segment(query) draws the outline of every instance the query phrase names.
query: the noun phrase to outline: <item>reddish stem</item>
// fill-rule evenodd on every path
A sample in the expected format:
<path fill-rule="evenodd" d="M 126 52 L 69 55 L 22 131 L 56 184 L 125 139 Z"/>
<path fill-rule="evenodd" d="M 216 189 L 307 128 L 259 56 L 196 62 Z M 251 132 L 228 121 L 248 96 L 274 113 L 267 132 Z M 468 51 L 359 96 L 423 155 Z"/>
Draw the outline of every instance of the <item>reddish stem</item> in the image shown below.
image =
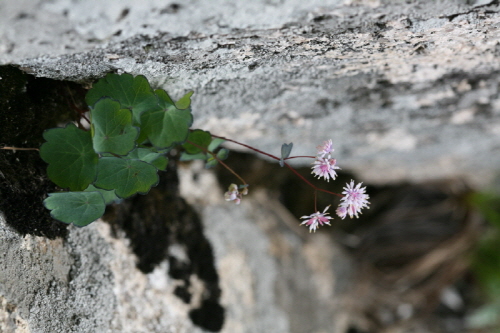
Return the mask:
<path fill-rule="evenodd" d="M 285 160 L 297 158 L 311 158 L 315 159 L 317 157 L 313 156 L 291 156 L 293 157 L 288 157 L 283 160 Z"/>
<path fill-rule="evenodd" d="M 318 212 L 317 207 L 317 191 L 314 191 L 314 211 Z"/>
<path fill-rule="evenodd" d="M 68 101 L 69 106 L 78 114 L 79 118 L 76 120 L 79 126 L 79 127 L 83 128 L 83 126 L 81 124 L 80 120 L 81 118 L 85 119 L 90 125 L 90 121 L 85 115 L 85 113 L 90 110 L 85 109 L 81 109 L 77 106 L 74 97 L 73 99 L 73 95 L 69 88 L 67 86 L 67 90 L 71 99 L 71 103 Z"/>
<path fill-rule="evenodd" d="M 285 162 L 284 163 L 285 165 L 300 178 L 310 186 L 316 191 L 320 191 L 334 195 L 338 196 L 342 198 L 343 196 L 343 195 L 333 192 L 323 189 L 317 187 L 313 184 L 310 182 L 291 166 Z"/>
<path fill-rule="evenodd" d="M 243 184 L 243 185 L 247 185 L 246 181 L 240 176 L 231 168 L 216 156 L 216 154 L 195 143 L 188 140 L 186 142 L 200 149 L 206 153 L 211 154 L 213 157 L 215 159 L 229 171 L 239 179 Z"/>
<path fill-rule="evenodd" d="M 250 149 L 259 153 L 267 156 L 274 159 L 279 160 L 277 161 L 282 160 L 276 156 L 265 152 L 253 147 L 242 143 L 237 141 L 220 136 L 215 135 L 211 134 L 212 136 L 217 138 L 222 139 L 226 141 L 232 142 L 242 146 Z"/>
<path fill-rule="evenodd" d="M 86 117 L 87 116 L 83 113 L 82 112 L 81 117 L 86 120 L 89 124 L 91 123 L 90 119 Z"/>
<path fill-rule="evenodd" d="M 326 190 L 317 187 L 313 184 L 310 182 L 291 166 L 288 163 L 284 162 L 284 166 L 285 165 L 301 179 L 307 184 L 312 187 L 315 191 L 319 191 L 327 193 L 341 197 L 343 197 L 343 195 Z M 221 136 L 213 135 L 212 133 L 212 136 L 218 138 L 231 142 L 235 143 L 242 146 L 250 149 L 254 151 L 267 156 L 273 159 L 280 161 L 281 159 L 278 157 L 274 155 L 265 152 L 251 146 L 242 143 L 235 140 L 229 139 Z M 289 157 L 286 159 L 295 158 L 293 157 Z M 303 156 L 306 157 L 312 157 L 310 156 Z"/>

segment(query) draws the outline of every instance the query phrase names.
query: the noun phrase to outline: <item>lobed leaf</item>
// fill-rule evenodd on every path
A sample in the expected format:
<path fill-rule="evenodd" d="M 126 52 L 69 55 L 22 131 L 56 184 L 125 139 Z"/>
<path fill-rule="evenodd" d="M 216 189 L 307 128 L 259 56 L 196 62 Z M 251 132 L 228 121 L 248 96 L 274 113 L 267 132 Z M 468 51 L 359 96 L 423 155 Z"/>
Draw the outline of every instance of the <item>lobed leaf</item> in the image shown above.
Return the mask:
<path fill-rule="evenodd" d="M 214 138 L 209 145 L 208 148 L 209 151 L 214 152 L 220 145 L 221 144 L 226 141 L 226 140 L 218 138 Z"/>
<path fill-rule="evenodd" d="M 204 153 L 202 148 L 209 152 L 215 153 L 215 150 L 226 140 L 218 138 L 211 139 L 211 133 L 202 130 L 195 130 L 190 132 L 187 141 L 197 144 L 195 145 L 187 142 L 182 146 L 185 148 L 185 152 L 181 152 L 180 161 L 188 161 L 198 159 L 207 161 L 205 167 L 210 168 L 218 164 L 218 160 L 223 160 L 228 157 L 229 151 L 224 148 L 220 149 L 216 154 L 217 160 L 211 153 Z"/>
<path fill-rule="evenodd" d="M 98 101 L 91 110 L 92 130 L 92 138 L 94 149 L 97 153 L 111 153 L 119 155 L 125 155 L 135 147 L 135 140 L 137 139 L 139 131 L 137 128 L 132 126 L 132 112 L 128 109 L 122 109 L 120 103 L 107 98 Z"/>
<path fill-rule="evenodd" d="M 149 149 L 145 148 L 137 148 L 133 150 L 126 156 L 123 158 L 132 159 L 137 159 L 153 165 L 159 170 L 165 171 L 168 163 L 168 158 L 161 153 L 155 152 Z"/>
<path fill-rule="evenodd" d="M 125 198 L 137 193 L 145 194 L 149 191 L 151 187 L 157 185 L 159 178 L 157 174 L 157 168 L 151 164 L 135 159 L 129 159 L 114 157 L 103 157 L 99 159 L 98 168 L 98 172 L 97 179 L 94 185 L 99 188 L 107 190 L 115 190 L 117 197 Z"/>
<path fill-rule="evenodd" d="M 190 97 L 193 95 L 193 91 L 189 91 L 191 92 L 186 93 L 182 98 L 178 100 L 175 104 L 176 107 L 181 110 L 186 109 L 190 107 L 191 101 Z"/>
<path fill-rule="evenodd" d="M 206 160 L 207 158 L 207 154 L 203 153 L 193 154 L 187 154 L 186 152 L 182 152 L 180 156 L 180 161 L 188 161 L 200 159 L 198 160 Z"/>
<path fill-rule="evenodd" d="M 106 190 L 98 188 L 91 184 L 83 191 L 86 192 L 99 192 L 103 197 L 105 204 L 107 205 L 119 199 L 116 195 L 114 190 Z"/>
<path fill-rule="evenodd" d="M 133 116 L 136 123 L 140 123 L 140 117 L 143 112 L 155 108 L 158 104 L 158 99 L 145 76 L 140 75 L 135 77 L 130 74 L 109 74 L 104 78 L 100 79 L 88 92 L 86 96 L 86 100 L 89 106 L 94 106 L 97 101 L 104 97 L 109 97 L 120 102 L 122 106 L 132 110 Z"/>
<path fill-rule="evenodd" d="M 212 140 L 211 134 L 209 132 L 201 130 L 194 130 L 189 133 L 187 140 L 187 142 L 182 145 L 188 154 L 196 154 L 201 153 L 207 150 Z"/>
<path fill-rule="evenodd" d="M 141 134 L 139 138 L 139 142 L 143 142 L 147 138 L 155 147 L 162 148 L 167 148 L 177 144 L 181 144 L 185 142 L 189 133 L 189 128 L 192 123 L 192 117 L 190 109 L 182 110 L 177 109 L 175 105 L 171 104 L 171 100 L 164 90 L 155 90 L 159 100 L 159 107 L 145 112 L 141 115 Z"/>
<path fill-rule="evenodd" d="M 77 226 L 82 227 L 87 225 L 94 221 L 103 215 L 105 211 L 105 202 L 103 196 L 98 192 L 60 192 L 58 193 L 49 193 L 49 196 L 44 200 L 44 204 L 47 209 L 51 210 L 51 216 L 55 219 L 65 223 L 71 224 L 72 223 Z"/>
<path fill-rule="evenodd" d="M 91 183 L 96 179 L 98 158 L 92 146 L 91 133 L 77 128 L 72 122 L 64 128 L 56 128 L 45 131 L 43 135 L 46 141 L 40 148 L 40 155 L 43 160 L 48 163 L 47 173 L 50 179 L 57 185 L 62 188 L 68 188 L 73 191 L 82 191 Z"/>

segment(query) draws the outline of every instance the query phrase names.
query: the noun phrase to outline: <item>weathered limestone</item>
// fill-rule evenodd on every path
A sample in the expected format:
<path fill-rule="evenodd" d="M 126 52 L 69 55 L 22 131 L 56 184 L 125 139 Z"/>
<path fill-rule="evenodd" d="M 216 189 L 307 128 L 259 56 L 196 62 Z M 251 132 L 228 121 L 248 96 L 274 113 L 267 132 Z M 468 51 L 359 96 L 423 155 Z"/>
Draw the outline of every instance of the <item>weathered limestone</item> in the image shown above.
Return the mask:
<path fill-rule="evenodd" d="M 264 0 L 258 1 L 194 0 L 175 3 L 161 0 L 125 1 L 48 1 L 4 0 L 0 2 L 0 65 L 13 64 L 35 76 L 88 84 L 110 72 L 140 74 L 177 97 L 193 89 L 194 127 L 234 138 L 278 155 L 281 143 L 294 141 L 294 154 L 308 156 L 323 139 L 333 139 L 339 166 L 355 173 L 360 181 L 381 183 L 460 177 L 481 189 L 491 184 L 500 164 L 500 17 L 498 0 L 423 0 L 407 3 L 400 1 L 366 0 L 336 1 Z M 191 267 L 188 245 L 167 241 L 168 256 L 147 273 L 136 267 L 139 259 L 127 234 L 113 229 L 114 225 L 101 220 L 83 229 L 69 227 L 67 237 L 51 239 L 16 232 L 0 217 L 0 332 L 203 332 L 191 319 L 190 312 L 199 306 L 208 282 L 192 271 L 186 279 L 172 277 L 173 263 Z M 329 332 L 344 333 L 350 325 L 341 299 L 352 275 L 349 259 L 332 239 L 323 234 L 309 235 L 275 198 L 256 190 L 238 207 L 224 202 L 213 174 L 200 172 L 195 185 L 189 170 L 180 170 L 181 194 L 198 216 L 214 256 L 213 264 L 217 274 L 212 290 L 221 289 L 215 305 L 224 307 L 224 323 L 220 332 Z"/>

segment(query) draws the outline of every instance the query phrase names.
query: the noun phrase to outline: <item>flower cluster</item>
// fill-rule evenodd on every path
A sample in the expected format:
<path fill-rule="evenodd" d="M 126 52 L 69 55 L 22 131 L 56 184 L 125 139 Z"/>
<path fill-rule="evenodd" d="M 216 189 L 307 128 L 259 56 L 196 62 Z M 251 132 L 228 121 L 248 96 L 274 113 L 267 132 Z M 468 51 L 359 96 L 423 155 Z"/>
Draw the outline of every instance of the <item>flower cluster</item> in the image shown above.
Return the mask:
<path fill-rule="evenodd" d="M 240 204 L 242 197 L 242 195 L 244 195 L 248 194 L 248 187 L 246 186 L 240 186 L 244 188 L 243 189 L 240 193 L 239 189 L 241 189 L 235 184 L 231 184 L 229 187 L 227 192 L 225 192 L 224 196 L 226 201 L 235 201 L 235 204 Z"/>
<path fill-rule="evenodd" d="M 344 189 L 340 204 L 335 213 L 343 220 L 348 214 L 352 219 L 354 215 L 357 219 L 363 208 L 369 208 L 369 196 L 365 193 L 366 187 L 361 187 L 362 183 L 355 185 L 355 181 L 351 180 Z M 340 169 L 336 164 L 336 159 L 331 158 L 331 154 L 334 150 L 332 146 L 332 140 L 328 140 L 321 145 L 317 147 L 317 154 L 313 163 L 312 169 L 311 173 L 319 178 L 324 177 L 328 182 L 331 177 L 334 181 L 337 175 L 335 170 Z M 307 219 L 300 224 L 309 226 L 310 232 L 325 224 L 330 225 L 329 221 L 332 217 L 326 216 L 329 206 L 321 213 L 317 212 L 309 216 L 303 216 L 302 219 Z"/>
<path fill-rule="evenodd" d="M 324 224 L 329 225 L 331 225 L 330 224 L 329 220 L 333 218 L 325 215 L 327 215 L 330 213 L 326 213 L 330 206 L 327 206 L 321 214 L 319 211 L 308 216 L 302 216 L 301 219 L 307 219 L 301 223 L 301 225 L 305 225 L 309 227 L 309 232 L 316 231 L 316 230 L 319 226 L 323 226 Z"/>
<path fill-rule="evenodd" d="M 318 188 L 307 180 L 284 161 L 290 158 L 295 158 L 289 156 L 292 147 L 292 143 L 282 145 L 282 154 L 281 158 L 261 151 L 247 145 L 241 144 L 246 147 L 280 161 L 281 166 L 287 165 L 298 176 L 314 189 L 315 194 L 320 191 L 341 197 L 339 206 L 336 210 L 336 215 L 343 219 L 348 215 L 352 218 L 354 217 L 358 218 L 363 208 L 369 208 L 369 195 L 365 193 L 367 187 L 362 187 L 362 183 L 356 184 L 353 180 L 344 187 L 342 194 L 331 192 L 327 190 Z M 334 150 L 332 140 L 330 139 L 317 147 L 317 152 L 315 156 L 301 156 L 315 159 L 312 165 L 312 173 L 319 178 L 323 178 L 327 181 L 331 179 L 335 180 L 337 176 L 336 170 L 341 169 L 336 165 L 337 161 L 330 156 Z M 322 212 L 318 211 L 310 215 L 305 215 L 300 218 L 304 220 L 299 225 L 304 225 L 309 228 L 309 232 L 315 232 L 320 226 L 329 225 L 332 218 L 327 211 L 331 206 L 327 206 Z M 237 204 L 241 203 L 242 196 L 248 193 L 247 185 L 241 185 L 231 184 L 224 196 L 227 201 L 233 201 Z M 243 183 L 245 183 L 243 179 L 238 176 Z M 230 141 L 237 143 L 237 141 L 231 140 Z M 236 175 L 230 168 L 229 170 Z"/>
<path fill-rule="evenodd" d="M 319 178 L 324 177 L 328 182 L 331 177 L 334 181 L 337 176 L 336 170 L 340 168 L 336 164 L 336 159 L 331 158 L 331 154 L 329 154 L 335 150 L 332 147 L 332 139 L 326 141 L 321 145 L 317 147 L 317 154 L 316 159 L 313 163 L 312 172 L 310 172 Z"/>
<path fill-rule="evenodd" d="M 351 180 L 351 182 L 347 184 L 342 193 L 344 195 L 341 200 L 341 202 L 337 210 L 336 209 L 336 214 L 343 219 L 348 215 L 352 218 L 355 216 L 358 218 L 362 208 L 368 208 L 369 202 L 369 195 L 365 194 L 366 187 L 361 187 L 362 183 L 360 183 L 355 186 L 354 180 Z"/>

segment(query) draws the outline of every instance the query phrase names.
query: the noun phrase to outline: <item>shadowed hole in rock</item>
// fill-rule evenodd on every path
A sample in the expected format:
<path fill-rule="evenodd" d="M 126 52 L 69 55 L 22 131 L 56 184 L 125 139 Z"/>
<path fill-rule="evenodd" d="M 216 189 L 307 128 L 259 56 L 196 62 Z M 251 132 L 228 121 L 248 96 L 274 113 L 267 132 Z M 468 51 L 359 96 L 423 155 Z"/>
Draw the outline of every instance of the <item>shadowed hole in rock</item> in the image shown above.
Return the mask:
<path fill-rule="evenodd" d="M 176 162 L 171 159 L 167 172 L 160 172 L 160 183 L 146 195 L 137 195 L 109 208 L 104 217 L 113 227 L 115 233 L 119 230 L 123 230 L 131 242 L 131 246 L 138 259 L 137 266 L 143 273 L 150 273 L 160 263 L 164 260 L 169 260 L 169 277 L 181 281 L 182 285 L 174 289 L 174 294 L 187 304 L 194 298 L 191 286 L 194 275 L 202 283 L 201 304 L 192 304 L 193 308 L 189 315 L 194 324 L 211 331 L 220 331 L 224 322 L 224 309 L 219 302 L 221 293 L 218 274 L 215 267 L 215 261 L 212 248 L 208 240 L 204 235 L 201 221 L 197 213 L 184 199 L 179 196 Z M 178 251 L 184 251 L 179 256 L 169 254 L 169 249 L 174 248 Z"/>
<path fill-rule="evenodd" d="M 34 77 L 26 74 L 14 66 L 0 66 L 0 121 L 1 125 L 0 138 L 0 147 L 11 146 L 21 148 L 38 148 L 44 141 L 42 135 L 44 130 L 54 127 L 59 123 L 75 119 L 75 113 L 71 106 L 80 105 L 83 100 L 84 91 L 78 84 Z M 65 237 L 67 233 L 67 225 L 52 219 L 48 211 L 42 203 L 48 193 L 57 191 L 56 187 L 48 178 L 46 174 L 46 164 L 41 160 L 38 151 L 26 151 L 0 150 L 0 210 L 4 215 L 7 223 L 22 235 L 29 234 L 53 239 L 57 237 Z"/>

